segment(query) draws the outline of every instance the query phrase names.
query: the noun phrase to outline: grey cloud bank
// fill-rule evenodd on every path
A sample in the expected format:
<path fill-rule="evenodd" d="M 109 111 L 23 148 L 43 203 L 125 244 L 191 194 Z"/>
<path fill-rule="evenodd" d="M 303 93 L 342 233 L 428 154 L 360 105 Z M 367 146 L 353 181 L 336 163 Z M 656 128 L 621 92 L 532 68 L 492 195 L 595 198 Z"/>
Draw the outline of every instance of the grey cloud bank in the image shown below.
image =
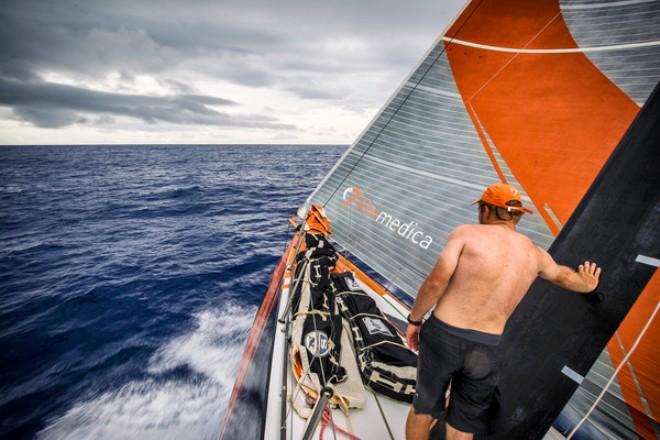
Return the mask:
<path fill-rule="evenodd" d="M 198 124 L 251 127 L 258 126 L 279 129 L 294 128 L 288 125 L 275 123 L 273 118 L 256 115 L 231 116 L 215 110 L 212 106 L 222 106 L 235 105 L 235 102 L 217 97 L 189 94 L 182 94 L 170 96 L 156 96 L 134 95 L 96 91 L 73 86 L 56 84 L 40 81 L 26 81 L 0 78 L 0 104 L 11 106 L 18 115 L 40 127 L 61 127 L 81 121 L 83 113 L 122 115 L 136 118 L 152 124 L 160 121 L 181 124 Z"/>
<path fill-rule="evenodd" d="M 120 128 L 115 117 L 127 117 L 146 124 L 222 127 L 250 127 L 270 131 L 312 132 L 316 129 L 311 121 L 306 128 L 294 123 L 296 108 L 304 114 L 325 104 L 356 113 L 377 108 L 457 11 L 461 2 L 422 1 L 407 5 L 391 0 L 377 2 L 253 1 L 85 1 L 7 0 L 0 11 L 0 105 L 11 110 L 13 118 L 37 127 L 58 128 L 95 123 Z M 287 121 L 277 112 L 265 110 L 271 103 L 268 93 L 278 93 L 286 98 Z M 145 89 L 138 77 L 155 78 L 159 90 Z M 98 83 L 113 72 L 120 79 L 100 88 Z M 67 77 L 68 83 L 58 82 L 57 77 Z"/>

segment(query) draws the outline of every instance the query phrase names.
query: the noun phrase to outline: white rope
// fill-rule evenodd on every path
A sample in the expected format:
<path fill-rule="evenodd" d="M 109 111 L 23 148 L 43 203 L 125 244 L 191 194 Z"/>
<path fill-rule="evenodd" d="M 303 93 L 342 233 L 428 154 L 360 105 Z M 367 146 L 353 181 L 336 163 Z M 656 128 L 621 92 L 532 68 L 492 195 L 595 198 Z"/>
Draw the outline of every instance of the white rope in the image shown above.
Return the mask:
<path fill-rule="evenodd" d="M 621 361 L 595 401 L 584 416 L 582 418 L 576 425 L 566 438 L 570 440 L 577 431 L 590 415 L 602 399 L 610 385 L 611 385 L 619 372 L 627 362 L 637 347 L 643 336 L 650 326 L 657 313 L 660 308 L 660 302 L 656 302 L 656 307 L 635 341 L 633 345 L 626 355 Z"/>
<path fill-rule="evenodd" d="M 391 341 L 385 340 L 379 342 L 365 346 L 359 349 L 360 352 L 362 352 L 373 348 L 384 344 L 389 344 L 401 347 L 407 349 L 408 349 L 408 347 L 402 344 Z"/>
<path fill-rule="evenodd" d="M 354 315 L 351 317 L 349 317 L 349 320 L 352 321 L 358 318 L 363 317 L 369 317 L 376 318 L 380 320 L 385 320 L 385 318 L 383 316 L 371 313 L 359 313 L 355 315 Z"/>
<path fill-rule="evenodd" d="M 352 295 L 359 296 L 364 296 L 371 297 L 368 294 L 360 291 L 343 291 L 334 295 L 337 297 L 348 296 L 354 296 Z"/>
<path fill-rule="evenodd" d="M 296 386 L 291 396 L 291 406 L 288 408 L 286 416 L 288 416 L 293 408 L 294 410 L 295 402 L 299 394 L 303 387 L 303 382 L 306 378 L 310 376 L 311 362 L 304 371 L 300 378 L 301 379 L 296 378 L 294 373 L 294 379 L 296 382 Z"/>
<path fill-rule="evenodd" d="M 293 315 L 294 319 L 300 316 L 314 315 L 318 315 L 319 316 L 324 320 L 330 317 L 330 313 L 329 312 L 325 312 L 321 310 L 316 309 L 312 309 L 307 311 L 297 312 Z M 316 324 L 315 326 L 315 331 L 316 329 Z"/>
<path fill-rule="evenodd" d="M 330 404 L 330 402 L 328 402 L 327 407 L 329 409 L 329 413 L 331 424 L 332 431 L 333 435 L 333 440 L 337 440 L 336 434 L 335 425 L 332 413 L 332 408 Z"/>
<path fill-rule="evenodd" d="M 312 360 L 309 364 L 311 370 L 311 366 L 315 359 L 318 363 L 320 368 L 323 386 L 328 386 L 328 381 L 326 378 L 323 363 L 323 358 L 314 356 Z M 330 415 L 331 427 L 333 435 L 333 440 L 336 440 L 336 431 L 334 421 L 332 417 L 332 408 L 330 400 L 328 400 L 327 404 L 326 404 L 330 411 Z M 322 315 L 325 313 L 330 316 L 329 312 L 323 312 L 319 310 L 313 309 L 312 312 L 307 311 L 310 315 L 315 315 L 317 311 L 319 315 L 321 315 L 324 320 L 327 319 Z M 316 319 L 312 316 L 312 322 L 316 333 L 318 331 Z M 332 334 L 334 332 L 334 328 L 330 320 Z M 309 274 L 310 270 L 307 270 L 308 274 L 308 278 L 312 276 Z M 310 296 L 310 303 L 312 303 L 312 299 Z M 321 398 L 321 394 L 319 392 L 319 399 Z M 322 424 L 322 415 L 320 420 Z M 329 352 L 327 355 L 332 356 Z M 310 263 L 311 265 L 311 258 Z"/>

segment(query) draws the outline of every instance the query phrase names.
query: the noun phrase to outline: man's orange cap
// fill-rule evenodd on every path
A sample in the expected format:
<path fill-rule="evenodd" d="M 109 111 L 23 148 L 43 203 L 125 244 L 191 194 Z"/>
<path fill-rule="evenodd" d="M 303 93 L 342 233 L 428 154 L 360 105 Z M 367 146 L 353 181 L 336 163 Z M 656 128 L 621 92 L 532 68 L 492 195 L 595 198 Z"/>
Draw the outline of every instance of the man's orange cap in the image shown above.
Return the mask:
<path fill-rule="evenodd" d="M 525 207 L 516 207 L 507 205 L 507 202 L 514 201 L 518 201 L 522 206 L 522 200 L 520 192 L 514 188 L 506 184 L 500 183 L 496 183 L 488 186 L 482 195 L 480 199 L 476 200 L 473 204 L 480 201 L 497 207 L 506 208 L 510 210 L 523 211 L 533 215 L 533 211 Z"/>

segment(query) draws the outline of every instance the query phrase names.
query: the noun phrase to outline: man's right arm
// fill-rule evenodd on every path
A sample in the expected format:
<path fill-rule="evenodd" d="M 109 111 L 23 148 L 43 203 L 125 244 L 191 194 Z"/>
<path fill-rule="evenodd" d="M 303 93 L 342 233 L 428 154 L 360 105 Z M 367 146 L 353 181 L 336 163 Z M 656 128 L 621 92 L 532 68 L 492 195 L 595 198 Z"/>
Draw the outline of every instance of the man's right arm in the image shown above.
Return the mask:
<path fill-rule="evenodd" d="M 595 263 L 587 261 L 579 265 L 577 272 L 567 266 L 559 265 L 554 261 L 550 254 L 541 248 L 537 248 L 540 254 L 539 275 L 540 277 L 571 291 L 582 293 L 589 293 L 595 290 L 598 285 L 601 269 Z"/>

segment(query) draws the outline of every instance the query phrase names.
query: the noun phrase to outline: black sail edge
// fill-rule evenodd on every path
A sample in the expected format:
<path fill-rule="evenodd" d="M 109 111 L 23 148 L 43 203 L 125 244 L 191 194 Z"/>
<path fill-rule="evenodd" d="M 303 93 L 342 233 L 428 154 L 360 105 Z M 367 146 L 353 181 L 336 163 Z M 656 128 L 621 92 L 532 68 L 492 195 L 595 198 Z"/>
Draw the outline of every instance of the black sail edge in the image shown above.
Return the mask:
<path fill-rule="evenodd" d="M 588 302 L 584 296 L 566 291 L 540 279 L 535 282 L 508 322 L 502 344 L 505 364 L 500 387 L 501 407 L 492 439 L 541 439 L 579 385 L 561 370 L 565 367 L 585 376 L 655 272 L 656 267 L 636 261 L 639 255 L 660 258 L 660 83 L 658 85 L 608 160 L 573 214 L 548 251 L 561 264 L 575 267 L 585 260 L 595 261 L 604 268 L 599 289 L 605 299 L 599 304 Z"/>

